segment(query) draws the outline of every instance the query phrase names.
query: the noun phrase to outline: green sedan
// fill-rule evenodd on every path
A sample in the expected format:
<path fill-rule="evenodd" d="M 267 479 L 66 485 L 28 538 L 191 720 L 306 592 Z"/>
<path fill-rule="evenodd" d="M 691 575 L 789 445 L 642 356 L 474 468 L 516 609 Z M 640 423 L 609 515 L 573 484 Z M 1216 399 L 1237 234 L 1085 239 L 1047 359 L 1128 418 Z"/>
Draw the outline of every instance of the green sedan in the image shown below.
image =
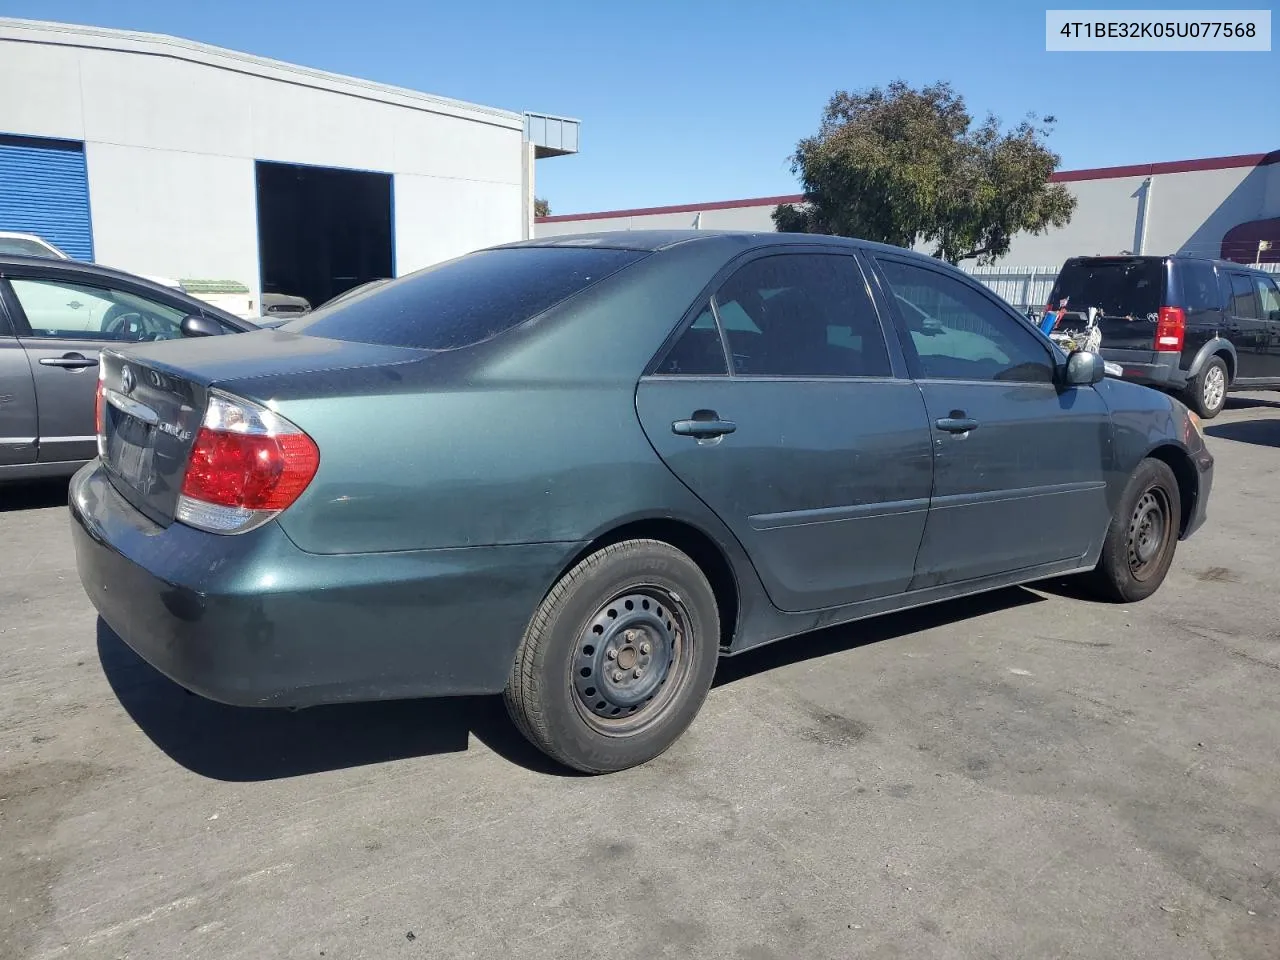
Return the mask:
<path fill-rule="evenodd" d="M 690 725 L 708 694 L 719 659 L 831 625 L 1043 578 L 1076 574 L 1114 601 L 1139 601 L 1160 587 L 1179 543 L 1204 523 L 1214 467 L 1196 418 L 1175 398 L 1105 376 L 1099 355 L 1065 354 L 1013 309 L 957 269 L 908 251 L 839 237 L 700 232 L 617 232 L 529 241 L 482 250 L 360 292 L 271 330 L 104 350 L 99 372 L 96 458 L 74 477 L 69 504 L 81 582 L 107 625 L 153 666 L 190 691 L 228 704 L 265 707 L 501 692 L 515 723 L 534 744 L 567 766 L 597 774 L 642 763 L 665 751 Z"/>

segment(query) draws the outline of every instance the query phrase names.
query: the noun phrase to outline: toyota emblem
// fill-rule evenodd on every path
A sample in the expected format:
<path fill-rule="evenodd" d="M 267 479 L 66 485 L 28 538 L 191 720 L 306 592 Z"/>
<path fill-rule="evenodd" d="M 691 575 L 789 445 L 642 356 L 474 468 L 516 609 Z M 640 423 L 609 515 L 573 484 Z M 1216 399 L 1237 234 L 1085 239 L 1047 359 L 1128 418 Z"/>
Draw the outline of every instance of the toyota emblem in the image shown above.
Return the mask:
<path fill-rule="evenodd" d="M 121 376 L 121 387 L 124 394 L 130 394 L 135 389 L 136 383 L 135 375 L 130 367 L 126 365 L 122 367 Z"/>

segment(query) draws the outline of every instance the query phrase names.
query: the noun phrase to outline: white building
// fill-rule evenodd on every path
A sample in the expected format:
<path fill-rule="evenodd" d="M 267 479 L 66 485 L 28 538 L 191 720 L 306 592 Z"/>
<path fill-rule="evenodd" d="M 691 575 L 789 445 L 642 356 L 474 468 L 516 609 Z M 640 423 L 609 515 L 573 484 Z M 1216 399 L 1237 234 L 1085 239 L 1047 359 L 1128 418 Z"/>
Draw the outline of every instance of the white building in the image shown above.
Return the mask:
<path fill-rule="evenodd" d="M 1066 184 L 1079 202 L 1069 226 L 1040 236 L 1018 235 L 1002 264 L 1045 265 L 1055 271 L 1068 256 L 1129 252 L 1151 254 L 1181 253 L 1251 262 L 1259 257 L 1258 240 L 1271 240 L 1271 248 L 1260 253 L 1261 262 L 1280 262 L 1280 151 L 1264 154 L 1060 172 L 1051 179 Z M 801 196 L 783 196 L 688 205 L 611 211 L 539 218 L 535 228 L 538 237 L 607 230 L 693 228 L 774 231 L 771 215 L 777 204 L 801 202 Z"/>
<path fill-rule="evenodd" d="M 477 248 L 530 236 L 533 219 L 534 158 L 577 152 L 578 123 L 564 118 L 511 112 L 314 70 L 167 36 L 0 18 L 0 229 L 36 233 L 73 255 L 141 274 L 242 284 L 253 313 L 263 291 L 301 295 L 315 304 L 368 279 L 402 274 Z"/>

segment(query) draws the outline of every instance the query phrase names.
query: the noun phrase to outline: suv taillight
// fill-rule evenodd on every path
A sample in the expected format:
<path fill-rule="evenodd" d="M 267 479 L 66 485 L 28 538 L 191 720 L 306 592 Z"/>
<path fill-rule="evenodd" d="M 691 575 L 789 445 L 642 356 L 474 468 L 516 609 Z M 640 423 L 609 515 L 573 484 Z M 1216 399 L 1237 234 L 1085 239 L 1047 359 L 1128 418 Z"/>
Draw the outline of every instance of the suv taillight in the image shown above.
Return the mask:
<path fill-rule="evenodd" d="M 1185 329 L 1185 313 L 1182 307 L 1163 306 L 1159 310 L 1155 341 L 1155 350 L 1160 351 L 1175 351 L 1180 352 L 1183 348 Z"/>
<path fill-rule="evenodd" d="M 294 503 L 307 487 L 319 468 L 319 452 L 315 442 L 300 429 L 266 407 L 211 391 L 203 421 L 192 446 L 175 517 L 187 525 L 213 533 L 242 533 L 264 524 Z"/>

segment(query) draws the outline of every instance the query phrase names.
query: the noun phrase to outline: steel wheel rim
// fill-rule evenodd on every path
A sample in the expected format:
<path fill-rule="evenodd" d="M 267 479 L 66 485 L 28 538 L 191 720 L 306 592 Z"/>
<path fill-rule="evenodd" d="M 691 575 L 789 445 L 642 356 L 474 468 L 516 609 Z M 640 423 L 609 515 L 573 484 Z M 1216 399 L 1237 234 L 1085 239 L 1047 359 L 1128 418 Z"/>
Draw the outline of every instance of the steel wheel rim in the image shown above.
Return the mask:
<path fill-rule="evenodd" d="M 1159 487 L 1151 487 L 1140 497 L 1131 515 L 1126 545 L 1130 572 L 1135 579 L 1141 581 L 1147 579 L 1158 566 L 1163 555 L 1171 526 L 1171 515 L 1168 498 Z"/>
<path fill-rule="evenodd" d="M 597 608 L 577 638 L 571 666 L 571 681 L 574 704 L 580 716 L 594 731 L 611 736 L 630 736 L 648 728 L 662 718 L 678 698 L 692 672 L 693 653 L 687 609 L 677 595 L 661 587 L 647 585 L 628 588 Z"/>
<path fill-rule="evenodd" d="M 1223 401 L 1225 394 L 1225 375 L 1221 367 L 1215 365 L 1208 370 L 1206 374 L 1203 394 L 1206 407 L 1210 409 L 1216 409 Z"/>

